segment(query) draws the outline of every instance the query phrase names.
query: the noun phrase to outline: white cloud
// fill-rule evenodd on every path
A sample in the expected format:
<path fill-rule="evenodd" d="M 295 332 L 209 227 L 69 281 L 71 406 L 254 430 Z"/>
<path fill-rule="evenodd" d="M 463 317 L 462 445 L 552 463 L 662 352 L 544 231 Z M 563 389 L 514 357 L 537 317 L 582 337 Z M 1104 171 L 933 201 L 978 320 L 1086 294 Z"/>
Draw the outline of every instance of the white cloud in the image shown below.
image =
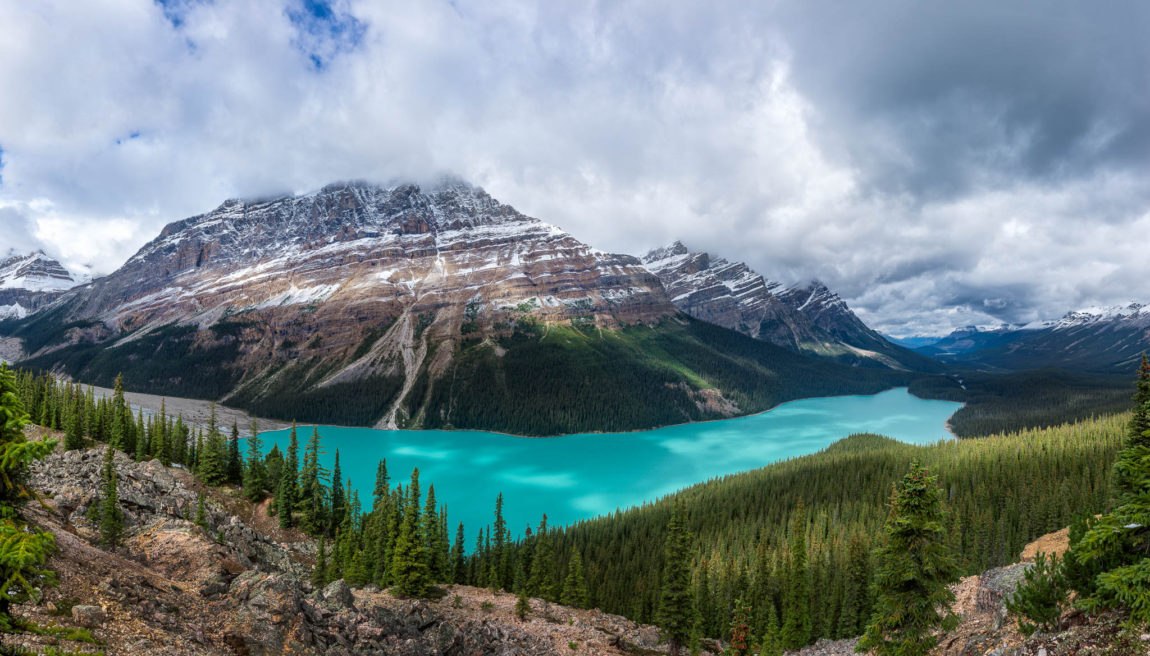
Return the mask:
<path fill-rule="evenodd" d="M 1145 259 L 1129 236 L 1149 222 L 1141 159 L 1109 151 L 1130 134 L 1131 114 L 1121 103 L 1100 108 L 1065 148 L 1039 148 L 1062 128 L 1055 115 L 1031 115 L 1036 84 L 1065 85 L 1068 97 L 1106 61 L 1097 43 L 1080 49 L 1068 75 L 1025 84 L 1026 102 L 1010 96 L 1010 82 L 952 46 L 979 27 L 979 21 L 914 15 L 942 30 L 937 41 L 881 38 L 883 18 L 904 10 L 893 4 L 855 28 L 821 34 L 810 25 L 839 25 L 844 10 L 817 3 L 560 4 L 545 2 L 334 2 L 331 25 L 300 24 L 300 0 L 166 2 L 170 9 L 145 1 L 60 2 L 0 2 L 0 147 L 3 151 L 0 215 L 6 229 L 0 250 L 38 243 L 74 264 L 93 261 L 97 270 L 110 271 L 172 220 L 209 210 L 225 198 L 314 189 L 335 179 L 413 179 L 453 171 L 523 211 L 557 224 L 601 248 L 634 252 L 677 238 L 751 264 L 786 283 L 816 276 L 842 292 L 866 320 L 897 334 L 937 332 L 956 325 L 1056 315 L 1075 306 L 1150 297 Z M 1029 66 L 1044 44 L 1018 46 L 1017 61 Z M 1129 105 L 1146 104 L 1147 90 L 1131 89 Z"/>

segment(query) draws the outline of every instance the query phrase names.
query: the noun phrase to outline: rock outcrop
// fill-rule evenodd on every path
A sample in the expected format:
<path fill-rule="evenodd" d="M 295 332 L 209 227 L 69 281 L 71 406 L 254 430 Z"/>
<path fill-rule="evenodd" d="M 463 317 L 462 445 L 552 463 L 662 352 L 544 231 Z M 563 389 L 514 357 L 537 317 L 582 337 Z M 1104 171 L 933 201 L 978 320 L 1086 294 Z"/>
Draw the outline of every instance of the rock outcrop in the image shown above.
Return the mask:
<path fill-rule="evenodd" d="M 58 572 L 59 586 L 46 588 L 43 602 L 19 607 L 17 613 L 37 624 L 87 628 L 97 644 L 49 636 L 23 635 L 4 638 L 34 650 L 52 643 L 78 653 L 189 655 L 227 655 L 270 656 L 284 653 L 331 656 L 366 654 L 409 656 L 546 655 L 572 653 L 604 654 L 663 653 L 656 629 L 596 611 L 576 610 L 532 599 L 533 612 L 525 621 L 515 618 L 515 595 L 459 586 L 446 586 L 439 600 L 402 600 L 374 587 L 354 590 L 339 580 L 317 590 L 307 583 L 316 545 L 298 533 L 281 531 L 263 507 L 247 503 L 232 488 L 205 489 L 184 469 L 163 467 L 158 461 L 136 463 L 122 454 L 115 455 L 121 505 L 127 518 L 124 546 L 111 552 L 95 545 L 98 532 L 87 511 L 95 501 L 104 450 L 100 448 L 57 453 L 32 467 L 30 482 L 44 503 L 26 506 L 30 519 L 55 533 L 59 549 L 49 565 Z M 204 523 L 191 523 L 201 494 L 205 495 Z"/>

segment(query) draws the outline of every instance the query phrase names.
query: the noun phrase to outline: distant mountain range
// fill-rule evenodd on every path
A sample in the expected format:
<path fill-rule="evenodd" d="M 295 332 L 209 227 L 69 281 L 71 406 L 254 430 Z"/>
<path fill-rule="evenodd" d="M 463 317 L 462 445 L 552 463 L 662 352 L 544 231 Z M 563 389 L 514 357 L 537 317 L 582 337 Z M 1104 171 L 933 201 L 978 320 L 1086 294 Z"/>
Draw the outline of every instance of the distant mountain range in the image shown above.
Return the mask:
<path fill-rule="evenodd" d="M 988 370 L 1005 370 L 1016 371 L 1050 367 L 1092 372 L 1132 374 L 1142 353 L 1150 349 L 1150 306 L 1130 302 L 1126 305 L 1101 308 L 1091 308 L 1069 312 L 1059 320 L 1022 325 L 1007 325 L 991 328 L 969 327 L 957 330 L 934 343 L 915 349 L 921 353 L 945 362 L 958 363 Z"/>
<path fill-rule="evenodd" d="M 636 428 L 752 412 L 802 396 L 871 392 L 907 382 L 916 363 L 935 364 L 887 342 L 864 326 L 838 297 L 821 285 L 780 291 L 762 281 L 756 302 L 768 310 L 756 317 L 743 296 L 729 315 L 746 318 L 745 335 L 726 330 L 727 316 L 697 310 L 723 301 L 709 292 L 690 292 L 708 276 L 680 280 L 662 257 L 639 258 L 597 251 L 558 228 L 524 215 L 459 180 L 447 180 L 426 189 L 416 185 L 334 184 L 312 194 L 255 200 L 229 200 L 213 211 L 170 224 L 117 271 L 0 322 L 0 334 L 19 339 L 24 365 L 66 372 L 83 381 L 108 385 L 120 371 L 130 387 L 162 394 L 218 399 L 264 416 L 385 427 L 471 427 L 535 434 Z M 725 280 L 719 260 L 706 257 L 708 271 Z M 751 283 L 757 274 L 734 265 Z M 712 300 L 682 304 L 701 294 Z"/>

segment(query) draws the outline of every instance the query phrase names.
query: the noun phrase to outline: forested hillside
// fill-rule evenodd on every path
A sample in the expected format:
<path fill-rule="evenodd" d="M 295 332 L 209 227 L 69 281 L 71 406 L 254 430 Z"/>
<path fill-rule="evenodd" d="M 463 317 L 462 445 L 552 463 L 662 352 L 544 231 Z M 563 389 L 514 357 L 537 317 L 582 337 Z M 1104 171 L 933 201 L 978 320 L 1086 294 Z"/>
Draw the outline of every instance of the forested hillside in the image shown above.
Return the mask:
<path fill-rule="evenodd" d="M 750 603 L 754 635 L 764 635 L 772 623 L 781 628 L 789 620 L 810 626 L 802 642 L 821 637 L 858 636 L 869 615 L 870 553 L 884 519 L 891 486 L 916 459 L 939 475 L 950 509 L 950 530 L 965 574 L 1010 562 L 1031 538 L 1068 525 L 1078 515 L 1102 511 L 1109 488 L 1110 468 L 1123 436 L 1128 417 L 1122 415 L 1066 426 L 916 447 L 872 435 L 855 435 L 819 453 L 688 488 L 655 504 L 580 523 L 557 532 L 557 554 L 582 553 L 592 602 L 602 609 L 648 620 L 654 617 L 658 602 L 665 532 L 675 500 L 682 502 L 691 536 L 694 592 L 701 615 L 701 635 L 721 635 L 727 630 L 737 598 Z M 795 606 L 795 591 L 805 601 Z"/>

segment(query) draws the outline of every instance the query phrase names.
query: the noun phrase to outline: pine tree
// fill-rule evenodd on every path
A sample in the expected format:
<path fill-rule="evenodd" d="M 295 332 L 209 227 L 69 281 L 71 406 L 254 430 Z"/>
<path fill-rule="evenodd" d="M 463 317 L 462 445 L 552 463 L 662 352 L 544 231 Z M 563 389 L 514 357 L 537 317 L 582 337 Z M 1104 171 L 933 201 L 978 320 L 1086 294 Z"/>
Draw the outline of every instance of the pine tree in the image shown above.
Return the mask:
<path fill-rule="evenodd" d="M 242 484 L 244 493 L 250 502 L 259 502 L 264 498 L 267 478 L 267 473 L 262 454 L 263 445 L 259 435 L 258 426 L 253 418 L 247 445 L 247 461 L 244 467 L 243 480 Z"/>
<path fill-rule="evenodd" d="M 318 546 L 317 559 L 312 571 L 311 580 L 312 585 L 318 588 L 322 587 L 328 583 L 327 574 L 328 564 L 326 542 L 325 537 L 321 535 L 319 539 Z"/>
<path fill-rule="evenodd" d="M 1062 574 L 1058 554 L 1052 554 L 1048 560 L 1046 553 L 1038 553 L 1033 565 L 1025 570 L 1024 579 L 1006 601 L 1006 608 L 1018 617 L 1019 630 L 1028 637 L 1037 629 L 1052 630 L 1057 628 L 1063 610 L 1068 598 L 1065 578 Z"/>
<path fill-rule="evenodd" d="M 14 629 L 10 606 L 25 601 L 44 583 L 49 584 L 54 581 L 54 573 L 45 566 L 56 544 L 53 535 L 29 526 L 19 517 L 18 508 L 21 501 L 29 496 L 24 484 L 27 468 L 34 461 L 44 458 L 54 450 L 56 442 L 52 440 L 28 442 L 22 430 L 29 420 L 18 395 L 15 377 L 5 364 L 0 363 L 0 632 Z"/>
<path fill-rule="evenodd" d="M 499 493 L 496 500 L 495 517 L 491 535 L 490 568 L 488 576 L 488 583 L 491 590 L 506 589 L 510 583 L 510 561 L 509 534 L 503 514 L 503 494 Z"/>
<path fill-rule="evenodd" d="M 516 604 L 514 610 L 516 617 L 521 621 L 525 621 L 532 610 L 527 592 L 525 590 L 521 590 L 518 594 Z"/>
<path fill-rule="evenodd" d="M 1131 621 L 1140 624 L 1150 624 L 1150 498 L 1150 430 L 1147 426 L 1150 413 L 1150 365 L 1143 355 L 1138 379 L 1134 417 L 1130 423 L 1124 443 L 1113 466 L 1115 484 L 1111 499 L 1112 510 L 1093 520 L 1077 542 L 1073 541 L 1065 562 L 1069 578 L 1082 596 L 1081 604 L 1089 609 L 1120 608 L 1129 611 Z"/>
<path fill-rule="evenodd" d="M 105 448 L 104 462 L 102 470 L 102 485 L 100 498 L 99 519 L 99 531 L 101 544 L 111 549 L 115 549 L 121 545 L 124 526 L 124 516 L 118 501 L 118 473 L 114 463 L 114 455 L 115 449 L 110 445 Z"/>
<path fill-rule="evenodd" d="M 662 577 L 659 599 L 658 623 L 670 645 L 671 656 L 678 656 L 689 637 L 695 620 L 691 594 L 690 553 L 690 540 L 685 523 L 685 510 L 681 501 L 676 501 L 666 532 Z"/>
<path fill-rule="evenodd" d="M 552 539 L 547 526 L 547 518 L 544 514 L 536 533 L 530 571 L 530 577 L 527 584 L 527 590 L 530 595 L 550 601 L 555 601 L 557 597 L 554 585 L 555 557 Z"/>
<path fill-rule="evenodd" d="M 340 462 L 340 455 L 337 448 L 334 455 L 334 462 L 332 472 L 332 482 L 330 494 L 331 504 L 330 502 L 331 509 L 330 513 L 331 531 L 342 521 L 346 511 L 346 500 L 344 491 L 341 485 L 342 478 L 342 474 Z"/>
<path fill-rule="evenodd" d="M 793 514 L 788 539 L 789 560 L 788 585 L 784 602 L 783 622 L 781 633 L 782 646 L 788 650 L 801 648 L 810 642 L 812 629 L 812 621 L 810 601 L 812 589 L 807 560 L 808 556 L 806 541 L 807 519 L 804 505 L 800 500 Z"/>
<path fill-rule="evenodd" d="M 760 643 L 759 656 L 782 656 L 783 652 L 777 611 L 773 602 L 767 601 L 767 613 L 766 626 Z"/>
<path fill-rule="evenodd" d="M 450 561 L 451 561 L 451 582 L 458 584 L 463 584 L 467 582 L 466 569 L 467 569 L 464 542 L 465 538 L 464 525 L 460 522 L 457 529 L 456 536 L 452 549 Z"/>
<path fill-rule="evenodd" d="M 83 419 L 81 401 L 77 397 L 77 401 L 66 425 L 66 429 L 64 445 L 66 450 L 75 450 L 83 447 Z"/>
<path fill-rule="evenodd" d="M 422 534 L 420 522 L 420 509 L 419 472 L 416 468 L 412 474 L 406 506 L 394 549 L 391 571 L 394 592 L 403 597 L 421 597 L 425 595 L 429 586 L 425 548 L 422 542 Z"/>
<path fill-rule="evenodd" d="M 197 494 L 197 501 L 196 512 L 194 522 L 199 527 L 206 529 L 207 526 L 206 500 L 205 495 L 202 491 Z"/>
<path fill-rule="evenodd" d="M 875 611 L 859 644 L 859 650 L 872 650 L 880 656 L 925 656 L 936 646 L 938 629 L 949 630 L 958 620 L 949 608 L 955 597 L 948 586 L 958 580 L 958 570 L 947 536 L 942 490 L 927 469 L 915 462 L 906 476 L 894 488 L 884 531 L 884 539 L 876 554 L 877 565 Z"/>
<path fill-rule="evenodd" d="M 238 425 L 233 421 L 230 438 L 228 444 L 227 475 L 227 481 L 232 484 L 237 485 L 242 485 L 244 472 L 243 461 L 240 453 Z"/>
<path fill-rule="evenodd" d="M 576 548 L 572 547 L 571 554 L 568 563 L 567 575 L 564 581 L 560 602 L 564 605 L 581 609 L 588 608 L 590 604 L 589 597 L 583 570 L 582 556 Z"/>
<path fill-rule="evenodd" d="M 298 454 L 298 440 L 296 426 L 294 422 L 290 433 L 288 449 L 281 468 L 281 473 L 278 484 L 275 503 L 280 527 L 285 529 L 294 526 L 294 513 L 297 498 Z"/>
<path fill-rule="evenodd" d="M 862 535 L 855 533 L 850 539 L 848 547 L 848 568 L 846 574 L 842 606 L 840 610 L 837 634 L 839 638 L 850 638 L 861 634 L 870 616 L 869 585 L 870 581 L 870 572 L 869 551 Z"/>

